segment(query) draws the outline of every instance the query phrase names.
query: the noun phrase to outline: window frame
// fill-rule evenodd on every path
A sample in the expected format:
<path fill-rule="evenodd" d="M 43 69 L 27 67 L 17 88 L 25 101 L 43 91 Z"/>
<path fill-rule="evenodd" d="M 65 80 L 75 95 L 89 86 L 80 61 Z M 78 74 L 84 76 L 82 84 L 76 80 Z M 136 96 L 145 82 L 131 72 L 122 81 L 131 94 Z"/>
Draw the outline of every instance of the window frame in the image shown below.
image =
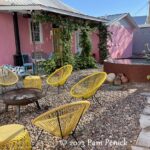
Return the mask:
<path fill-rule="evenodd" d="M 75 32 L 75 53 L 77 53 L 81 54 L 82 50 L 82 48 L 80 46 L 80 33 L 81 35 L 80 30 L 79 30 Z"/>
<path fill-rule="evenodd" d="M 43 42 L 43 31 L 41 22 L 39 22 L 39 35 L 40 41 L 33 41 L 33 39 L 32 35 L 33 37 L 32 32 L 32 26 L 31 28 L 32 23 L 31 25 L 32 21 L 33 20 L 29 19 L 29 23 L 30 35 L 30 43 L 33 44 L 33 43 L 38 44 L 42 44 Z"/>

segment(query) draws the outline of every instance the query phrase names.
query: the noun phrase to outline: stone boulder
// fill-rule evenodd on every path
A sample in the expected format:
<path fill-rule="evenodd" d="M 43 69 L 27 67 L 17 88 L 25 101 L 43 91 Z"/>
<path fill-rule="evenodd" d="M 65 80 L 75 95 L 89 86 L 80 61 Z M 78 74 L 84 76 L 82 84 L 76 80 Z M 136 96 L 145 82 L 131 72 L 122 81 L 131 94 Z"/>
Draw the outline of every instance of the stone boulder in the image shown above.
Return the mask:
<path fill-rule="evenodd" d="M 122 83 L 127 83 L 128 82 L 128 78 L 122 73 L 118 74 L 118 75 L 120 78 Z"/>
<path fill-rule="evenodd" d="M 116 77 L 117 76 L 113 73 L 109 73 L 107 76 L 107 79 L 106 80 L 111 83 L 113 83 Z"/>
<path fill-rule="evenodd" d="M 122 84 L 120 76 L 117 75 L 114 81 L 114 85 L 117 85 L 118 86 Z"/>

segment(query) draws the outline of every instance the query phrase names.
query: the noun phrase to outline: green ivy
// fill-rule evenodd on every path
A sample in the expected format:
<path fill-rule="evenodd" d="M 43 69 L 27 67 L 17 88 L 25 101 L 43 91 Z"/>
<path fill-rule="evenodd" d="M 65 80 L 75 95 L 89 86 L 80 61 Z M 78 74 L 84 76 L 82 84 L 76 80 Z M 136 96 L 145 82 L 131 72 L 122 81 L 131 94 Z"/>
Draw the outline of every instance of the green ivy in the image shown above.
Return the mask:
<path fill-rule="evenodd" d="M 59 15 L 53 13 L 49 14 L 51 13 L 41 12 L 43 13 L 37 14 L 35 13 L 33 18 L 37 21 L 42 22 L 50 22 L 54 24 L 60 28 L 61 30 L 60 42 L 62 47 L 62 54 L 55 54 L 54 58 L 44 62 L 43 65 L 46 71 L 46 73 L 50 73 L 58 67 L 60 67 L 67 64 L 72 64 L 76 70 L 77 69 L 94 68 L 96 67 L 96 63 L 95 59 L 91 56 L 91 51 L 92 47 L 91 42 L 89 38 L 89 33 L 90 31 L 98 29 L 100 33 L 98 35 L 100 43 L 99 44 L 99 52 L 102 59 L 105 59 L 107 55 L 107 42 L 108 34 L 107 27 L 102 23 L 99 24 L 94 22 L 86 21 L 82 19 Z M 72 53 L 71 46 L 72 48 L 72 35 L 74 31 L 79 30 L 80 30 L 81 32 L 81 36 L 80 45 L 82 49 L 81 55 L 75 56 Z"/>
<path fill-rule="evenodd" d="M 102 23 L 101 22 L 98 26 L 99 34 L 98 32 L 99 42 L 99 46 L 98 44 L 99 50 L 99 55 L 102 61 L 106 59 L 108 55 L 108 48 L 107 41 L 108 43 L 108 38 L 111 38 L 111 35 L 109 31 L 108 30 L 106 25 Z"/>
<path fill-rule="evenodd" d="M 85 28 L 81 29 L 80 40 L 80 47 L 82 48 L 81 55 L 83 57 L 89 57 L 91 54 L 92 46 L 89 36 L 90 29 L 87 25 L 87 28 Z"/>
<path fill-rule="evenodd" d="M 82 50 L 80 55 L 76 55 L 75 60 L 75 64 L 76 64 L 75 68 L 78 69 L 96 68 L 97 67 L 96 62 L 94 58 L 92 56 L 91 49 L 92 51 L 92 46 L 89 36 L 91 30 L 89 26 L 88 25 L 85 29 L 85 27 L 81 29 L 80 42 L 80 46 Z"/>

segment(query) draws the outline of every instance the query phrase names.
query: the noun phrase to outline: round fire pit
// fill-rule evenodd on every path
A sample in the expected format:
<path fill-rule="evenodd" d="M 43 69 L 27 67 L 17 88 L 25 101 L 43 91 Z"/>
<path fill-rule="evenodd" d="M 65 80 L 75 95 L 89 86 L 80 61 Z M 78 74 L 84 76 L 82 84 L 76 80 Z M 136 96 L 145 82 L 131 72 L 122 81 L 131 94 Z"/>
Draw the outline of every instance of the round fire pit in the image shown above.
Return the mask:
<path fill-rule="evenodd" d="M 35 102 L 38 108 L 39 109 L 40 109 L 39 102 L 38 104 L 38 99 L 41 99 L 43 95 L 41 90 L 37 89 L 27 88 L 23 88 L 21 89 L 17 89 L 9 91 L 3 94 L 2 97 L 3 101 L 5 105 L 5 110 L 8 111 L 8 106 L 11 105 L 17 106 L 17 115 L 19 119 L 20 117 L 20 106 L 27 105 L 31 103 L 34 103 Z"/>

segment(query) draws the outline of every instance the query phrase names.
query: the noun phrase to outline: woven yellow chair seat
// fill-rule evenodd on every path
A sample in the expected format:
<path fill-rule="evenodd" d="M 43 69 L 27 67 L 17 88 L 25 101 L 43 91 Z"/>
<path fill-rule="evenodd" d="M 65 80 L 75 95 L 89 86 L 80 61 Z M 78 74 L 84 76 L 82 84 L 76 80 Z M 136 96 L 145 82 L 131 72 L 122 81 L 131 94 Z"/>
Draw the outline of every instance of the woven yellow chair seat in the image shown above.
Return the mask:
<path fill-rule="evenodd" d="M 0 149 L 5 150 L 31 150 L 31 144 L 30 137 L 28 133 L 25 129 L 23 125 L 15 124 L 11 124 L 13 125 L 5 125 L 0 127 Z"/>
<path fill-rule="evenodd" d="M 41 115 L 32 121 L 33 124 L 46 131 L 50 133 L 55 136 L 64 138 L 67 137 L 73 132 L 77 125 L 80 119 L 80 118 L 86 111 L 89 107 L 90 106 L 90 102 L 86 101 L 79 101 L 81 102 L 76 102 L 69 104 L 64 105 L 57 108 L 51 110 Z M 61 132 L 62 129 L 62 134 Z"/>
<path fill-rule="evenodd" d="M 91 75 L 86 77 L 81 80 L 76 84 L 72 87 L 70 92 L 71 96 L 78 98 L 82 98 L 86 99 L 93 96 L 99 88 L 104 82 L 106 80 L 107 74 L 104 72 L 96 72 L 98 73 L 94 73 Z"/>
<path fill-rule="evenodd" d="M 17 75 L 15 74 L 17 73 L 15 73 L 10 70 L 6 69 L 2 67 L 0 67 L 0 85 L 3 86 L 10 86 L 16 84 L 18 81 L 19 80 Z"/>
<path fill-rule="evenodd" d="M 50 75 L 47 79 L 47 84 L 53 86 L 57 86 L 55 87 L 59 86 L 64 85 L 68 78 L 71 74 L 73 69 L 72 65 L 67 65 L 65 66 L 64 66 L 58 69 Z"/>

